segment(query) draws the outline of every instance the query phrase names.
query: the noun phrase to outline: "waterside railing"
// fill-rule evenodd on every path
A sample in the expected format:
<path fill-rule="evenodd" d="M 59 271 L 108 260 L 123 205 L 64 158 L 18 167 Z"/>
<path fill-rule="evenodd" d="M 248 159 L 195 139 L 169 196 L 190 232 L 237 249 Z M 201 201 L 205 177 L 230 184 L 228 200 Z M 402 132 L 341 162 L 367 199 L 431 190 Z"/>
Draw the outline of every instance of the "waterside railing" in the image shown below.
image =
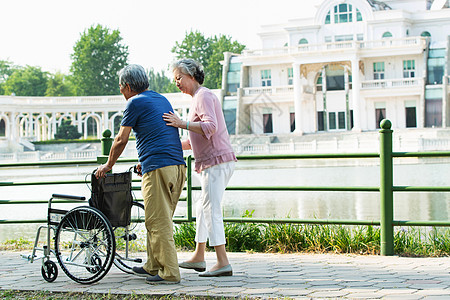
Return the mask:
<path fill-rule="evenodd" d="M 450 151 L 430 152 L 392 152 L 392 137 L 391 122 L 384 119 L 381 123 L 380 137 L 380 153 L 359 153 L 284 155 L 245 155 L 238 156 L 238 160 L 316 159 L 351 158 L 357 159 L 380 158 L 380 186 L 349 187 L 341 186 L 251 186 L 227 187 L 227 191 L 294 191 L 351 192 L 375 192 L 380 194 L 380 220 L 346 220 L 312 219 L 270 218 L 224 218 L 224 222 L 259 223 L 281 223 L 359 225 L 371 225 L 380 226 L 381 232 L 381 255 L 394 255 L 394 226 L 450 226 L 450 221 L 431 221 L 393 220 L 393 192 L 450 192 L 450 186 L 393 186 L 393 158 L 419 157 L 450 157 Z M 5 168 L 31 166 L 86 165 L 93 164 L 100 164 L 106 162 L 112 141 L 110 132 L 105 131 L 102 141 L 102 155 L 95 160 L 52 162 L 20 163 L 0 164 L 0 168 Z M 198 186 L 192 186 L 192 157 L 188 155 L 186 159 L 187 165 L 187 172 L 186 197 L 180 200 L 187 201 L 187 208 L 186 217 L 181 218 L 175 217 L 174 222 L 178 223 L 195 221 L 192 212 L 192 192 L 202 189 Z M 7 186 L 77 184 L 85 183 L 85 180 L 77 180 L 73 181 L 31 182 L 0 182 L 0 186 Z M 25 200 L 0 200 L 0 204 L 30 204 L 47 203 L 47 200 Z M 48 220 L 0 220 L 0 224 L 29 223 L 44 223 Z M 137 159 L 119 159 L 119 162 L 137 163 Z M 141 188 L 134 185 L 133 190 L 138 190 Z M 59 201 L 69 203 L 72 201 Z M 137 178 L 134 182 L 140 182 Z"/>

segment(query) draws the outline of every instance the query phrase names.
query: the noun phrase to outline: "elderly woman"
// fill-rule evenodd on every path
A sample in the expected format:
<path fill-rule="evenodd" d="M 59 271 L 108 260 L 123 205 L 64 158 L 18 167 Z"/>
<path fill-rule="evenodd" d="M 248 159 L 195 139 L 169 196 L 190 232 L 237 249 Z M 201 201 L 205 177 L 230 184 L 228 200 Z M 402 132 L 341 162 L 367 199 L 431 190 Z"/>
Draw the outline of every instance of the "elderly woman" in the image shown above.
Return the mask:
<path fill-rule="evenodd" d="M 209 239 L 209 245 L 214 247 L 216 253 L 217 263 L 208 271 L 198 274 L 203 277 L 222 276 L 232 276 L 232 269 L 227 257 L 225 247 L 226 243 L 221 206 L 222 198 L 226 187 L 234 171 L 236 157 L 231 146 L 221 105 L 218 99 L 208 88 L 202 87 L 205 75 L 202 66 L 192 59 L 181 59 L 172 65 L 173 74 L 177 86 L 183 93 L 190 94 L 193 98 L 187 121 L 183 121 L 172 112 L 163 114 L 163 118 L 169 126 L 185 129 L 189 131 L 189 139 L 182 142 L 183 150 L 192 149 L 195 160 L 195 171 L 201 174 L 202 199 L 197 203 L 196 226 L 196 248 L 192 257 L 188 260 L 179 264 L 181 268 L 193 269 L 197 271 L 206 271 L 205 253 L 207 239 Z"/>

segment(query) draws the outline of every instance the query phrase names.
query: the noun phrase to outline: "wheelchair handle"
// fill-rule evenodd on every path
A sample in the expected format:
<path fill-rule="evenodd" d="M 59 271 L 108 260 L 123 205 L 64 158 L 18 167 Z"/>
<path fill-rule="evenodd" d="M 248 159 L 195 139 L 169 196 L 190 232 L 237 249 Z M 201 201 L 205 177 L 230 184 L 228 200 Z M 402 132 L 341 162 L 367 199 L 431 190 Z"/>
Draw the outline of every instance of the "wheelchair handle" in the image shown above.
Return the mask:
<path fill-rule="evenodd" d="M 53 198 L 66 199 L 82 201 L 84 201 L 87 199 L 83 196 L 66 195 L 60 194 L 53 194 L 52 197 Z"/>

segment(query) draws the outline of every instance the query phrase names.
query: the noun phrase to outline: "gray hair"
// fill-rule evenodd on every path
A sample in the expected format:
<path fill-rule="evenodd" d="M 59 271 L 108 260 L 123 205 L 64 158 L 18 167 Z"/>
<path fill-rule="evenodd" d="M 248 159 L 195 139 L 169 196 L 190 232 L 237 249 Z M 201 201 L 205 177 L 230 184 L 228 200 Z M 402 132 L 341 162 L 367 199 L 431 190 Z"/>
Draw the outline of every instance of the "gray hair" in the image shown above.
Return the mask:
<path fill-rule="evenodd" d="M 135 92 L 140 93 L 148 89 L 149 85 L 149 80 L 147 75 L 143 67 L 139 65 L 135 64 L 130 64 L 119 71 L 119 84 L 122 86 L 129 85 L 131 89 Z"/>
<path fill-rule="evenodd" d="M 203 84 L 204 80 L 205 72 L 204 74 L 203 66 L 198 62 L 193 59 L 187 58 L 189 59 L 181 59 L 173 63 L 171 67 L 172 71 L 178 69 L 183 73 L 192 76 L 199 84 Z"/>

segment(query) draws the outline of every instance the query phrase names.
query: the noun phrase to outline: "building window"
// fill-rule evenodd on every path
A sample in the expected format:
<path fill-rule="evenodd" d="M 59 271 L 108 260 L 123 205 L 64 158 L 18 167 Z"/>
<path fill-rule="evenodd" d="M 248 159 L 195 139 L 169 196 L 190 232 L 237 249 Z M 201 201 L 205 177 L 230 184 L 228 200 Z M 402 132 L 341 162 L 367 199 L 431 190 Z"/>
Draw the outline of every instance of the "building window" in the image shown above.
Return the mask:
<path fill-rule="evenodd" d="M 357 22 L 363 21 L 363 18 L 361 12 L 357 8 L 354 12 L 352 5 L 343 3 L 338 5 L 334 7 L 334 14 L 333 12 L 334 17 L 333 20 L 335 24 L 342 23 L 352 23 L 355 18 Z M 326 16 L 325 19 L 325 24 L 331 24 L 331 9 Z M 352 15 L 355 14 L 356 18 Z"/>
<path fill-rule="evenodd" d="M 5 137 L 6 135 L 6 124 L 4 119 L 0 119 L 0 137 Z"/>
<path fill-rule="evenodd" d="M 321 91 L 323 90 L 322 77 L 320 74 L 318 78 L 317 77 L 316 86 L 316 91 Z"/>
<path fill-rule="evenodd" d="M 340 129 L 344 129 L 346 128 L 345 123 L 345 112 L 338 112 L 338 128 Z"/>
<path fill-rule="evenodd" d="M 404 60 L 403 63 L 403 78 L 414 78 L 415 76 L 415 60 Z"/>
<path fill-rule="evenodd" d="M 325 24 L 330 24 L 331 22 L 331 21 L 330 10 L 326 16 L 325 20 Z"/>
<path fill-rule="evenodd" d="M 421 36 L 424 37 L 431 37 L 431 34 L 427 31 L 425 31 L 421 33 Z"/>
<path fill-rule="evenodd" d="M 352 13 L 352 5 L 348 4 L 340 4 L 334 7 L 334 23 L 349 23 L 353 22 Z"/>
<path fill-rule="evenodd" d="M 376 80 L 381 80 L 385 78 L 384 74 L 385 70 L 385 66 L 384 62 L 377 62 L 373 63 L 373 79 Z"/>
<path fill-rule="evenodd" d="M 295 130 L 295 112 L 290 112 L 290 132 L 294 132 Z"/>
<path fill-rule="evenodd" d="M 407 107 L 405 108 L 406 112 L 406 127 L 409 128 L 414 128 L 417 126 L 416 123 L 416 107 Z"/>
<path fill-rule="evenodd" d="M 363 41 L 364 39 L 364 34 L 357 34 L 357 41 Z"/>
<path fill-rule="evenodd" d="M 427 84 L 442 84 L 443 82 L 444 71 L 447 59 L 445 58 L 447 49 L 446 51 L 445 47 L 440 49 L 430 49 L 428 53 L 427 74 Z"/>
<path fill-rule="evenodd" d="M 335 130 L 336 128 L 336 113 L 334 112 L 329 112 L 329 119 L 328 117 L 329 129 L 331 130 Z"/>
<path fill-rule="evenodd" d="M 360 13 L 359 9 L 356 9 L 357 18 L 357 22 L 362 21 L 363 20 L 361 12 Z"/>
<path fill-rule="evenodd" d="M 293 85 L 293 68 L 288 68 L 288 85 Z"/>
<path fill-rule="evenodd" d="M 376 119 L 376 127 L 377 129 L 381 128 L 380 125 L 381 122 L 384 118 L 385 120 L 386 113 L 386 109 L 384 108 L 377 108 L 375 109 Z"/>
<path fill-rule="evenodd" d="M 353 128 L 354 126 L 353 111 L 354 110 L 350 110 L 350 128 Z"/>
<path fill-rule="evenodd" d="M 318 127 L 318 131 L 323 131 L 325 130 L 324 125 L 324 112 L 322 111 L 318 111 L 317 114 Z"/>
<path fill-rule="evenodd" d="M 271 86 L 271 70 L 261 70 L 261 84 L 263 87 L 266 86 Z"/>
<path fill-rule="evenodd" d="M 301 40 L 300 38 L 299 44 L 301 45 L 308 44 L 308 40 L 304 38 L 302 38 Z"/>
<path fill-rule="evenodd" d="M 347 35 L 336 35 L 335 38 L 335 42 L 350 41 L 354 40 L 353 39 L 353 35 L 351 34 Z"/>
<path fill-rule="evenodd" d="M 263 113 L 263 132 L 266 133 L 273 133 L 272 115 L 272 113 Z"/>
<path fill-rule="evenodd" d="M 391 38 L 392 36 L 393 35 L 389 32 L 384 32 L 382 36 L 382 38 Z"/>
<path fill-rule="evenodd" d="M 328 91 L 345 90 L 345 76 L 344 74 L 345 72 L 343 67 L 338 65 L 330 65 L 326 67 L 326 90 Z"/>
<path fill-rule="evenodd" d="M 442 88 L 426 88 L 425 93 L 425 127 L 442 127 Z"/>
<path fill-rule="evenodd" d="M 324 42 L 327 43 L 331 43 L 332 41 L 332 36 L 325 36 L 324 38 Z"/>

